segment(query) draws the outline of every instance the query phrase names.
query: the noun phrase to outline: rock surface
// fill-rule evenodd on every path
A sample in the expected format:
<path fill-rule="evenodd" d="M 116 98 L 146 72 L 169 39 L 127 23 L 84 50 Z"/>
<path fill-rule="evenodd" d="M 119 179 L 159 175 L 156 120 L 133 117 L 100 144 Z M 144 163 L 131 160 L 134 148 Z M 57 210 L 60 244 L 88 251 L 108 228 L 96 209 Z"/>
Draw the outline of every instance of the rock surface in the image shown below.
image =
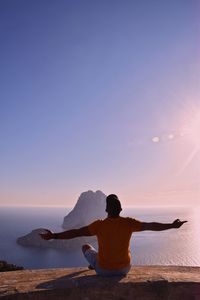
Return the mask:
<path fill-rule="evenodd" d="M 105 209 L 106 205 L 106 195 L 100 191 L 92 192 L 94 191 L 88 191 L 81 194 L 74 208 L 64 219 L 62 226 L 66 230 L 78 228 L 82 227 L 92 222 L 96 219 L 101 219 L 106 217 Z M 84 237 L 78 238 L 71 240 L 54 240 L 46 241 L 42 239 L 38 234 L 44 232 L 44 228 L 37 228 L 32 231 L 26 235 L 18 238 L 17 243 L 23 246 L 30 246 L 47 248 L 64 249 L 70 251 L 76 250 L 80 248 L 83 244 L 88 243 L 95 243 L 95 237 Z"/>
<path fill-rule="evenodd" d="M 147 266 L 141 267 L 137 266 L 132 268 L 126 277 L 102 277 L 95 275 L 95 272 L 84 268 L 62 269 L 31 270 L 8 272 L 2 273 L 0 280 L 0 297 L 6 300 L 23 300 L 27 299 L 38 300 L 61 300 L 66 299 L 71 300 L 88 299 L 97 300 L 101 299 L 112 300 L 110 299 L 127 300 L 131 299 L 138 300 L 200 300 L 200 267 Z"/>

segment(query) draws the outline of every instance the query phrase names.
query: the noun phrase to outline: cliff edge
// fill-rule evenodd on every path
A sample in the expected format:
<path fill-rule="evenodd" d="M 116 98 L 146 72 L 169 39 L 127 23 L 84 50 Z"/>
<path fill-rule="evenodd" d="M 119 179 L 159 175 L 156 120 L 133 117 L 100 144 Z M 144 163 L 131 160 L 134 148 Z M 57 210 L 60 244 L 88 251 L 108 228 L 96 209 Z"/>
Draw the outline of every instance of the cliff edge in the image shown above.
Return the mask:
<path fill-rule="evenodd" d="M 113 299 L 124 300 L 134 299 L 135 300 L 173 300 L 177 299 L 186 300 L 200 300 L 200 267 L 159 266 L 136 266 L 131 269 L 128 275 L 124 277 L 120 276 L 112 277 L 102 277 L 95 275 L 95 272 L 84 268 L 30 270 L 7 272 L 1 274 L 0 281 L 0 297 L 10 300 L 12 299 L 23 300 L 27 299 L 38 300 L 61 300 L 65 299 L 72 300 L 78 300 L 82 299 L 87 300 L 91 299 L 94 300 L 104 299 L 109 300 Z"/>

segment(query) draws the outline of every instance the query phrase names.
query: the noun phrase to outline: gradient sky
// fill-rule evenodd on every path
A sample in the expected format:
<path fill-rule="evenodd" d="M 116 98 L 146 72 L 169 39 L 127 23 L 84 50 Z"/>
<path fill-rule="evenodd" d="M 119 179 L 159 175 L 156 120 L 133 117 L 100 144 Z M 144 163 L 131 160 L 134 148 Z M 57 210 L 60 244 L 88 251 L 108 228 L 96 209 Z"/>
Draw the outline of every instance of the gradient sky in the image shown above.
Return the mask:
<path fill-rule="evenodd" d="M 80 193 L 87 190 L 102 190 L 105 194 L 114 193 L 118 194 L 124 205 L 199 205 L 200 184 L 200 2 L 196 0 L 147 0 L 141 1 L 97 0 L 0 0 L 0 202 L 2 206 L 31 205 L 59 205 L 70 206 L 74 205 Z"/>

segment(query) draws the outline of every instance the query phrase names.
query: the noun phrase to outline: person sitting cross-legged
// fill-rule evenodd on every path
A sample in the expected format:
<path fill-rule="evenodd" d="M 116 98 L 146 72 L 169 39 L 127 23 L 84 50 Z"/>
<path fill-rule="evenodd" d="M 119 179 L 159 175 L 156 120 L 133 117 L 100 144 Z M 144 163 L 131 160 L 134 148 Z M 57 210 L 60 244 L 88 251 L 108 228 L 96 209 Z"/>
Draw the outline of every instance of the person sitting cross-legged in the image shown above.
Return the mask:
<path fill-rule="evenodd" d="M 78 229 L 74 229 L 58 233 L 54 233 L 46 229 L 46 233 L 41 233 L 40 235 L 44 240 L 57 239 L 71 239 L 83 236 L 96 236 L 98 241 L 98 251 L 89 244 L 82 245 L 82 250 L 85 257 L 89 264 L 89 268 L 94 269 L 97 274 L 105 276 L 120 275 L 126 275 L 129 271 L 131 267 L 130 242 L 131 236 L 133 232 L 137 232 L 147 230 L 159 231 L 181 227 L 186 221 L 181 221 L 177 219 L 172 223 L 163 223 L 151 222 L 149 223 L 140 221 L 133 218 L 119 216 L 121 211 L 122 211 L 121 204 L 118 198 L 114 193 L 106 197 L 106 207 L 107 217 L 103 220 L 97 220 L 87 226 Z"/>

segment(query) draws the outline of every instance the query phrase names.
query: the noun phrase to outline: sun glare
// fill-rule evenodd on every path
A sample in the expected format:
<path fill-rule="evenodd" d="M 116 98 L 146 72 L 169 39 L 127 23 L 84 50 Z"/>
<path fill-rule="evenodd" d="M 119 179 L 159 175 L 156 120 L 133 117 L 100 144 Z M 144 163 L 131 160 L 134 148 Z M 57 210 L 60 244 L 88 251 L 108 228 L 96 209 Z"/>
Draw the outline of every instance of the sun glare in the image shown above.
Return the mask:
<path fill-rule="evenodd" d="M 196 112 L 190 119 L 186 120 L 185 124 L 184 122 L 183 130 L 182 132 L 184 136 L 188 138 L 191 142 L 195 144 L 195 146 L 199 146 L 200 148 L 200 112 Z"/>
<path fill-rule="evenodd" d="M 152 142 L 159 145 L 161 143 L 175 142 L 179 140 L 181 137 L 181 140 L 189 146 L 190 150 L 181 168 L 177 174 L 181 174 L 191 163 L 195 159 L 197 159 L 197 154 L 198 156 L 198 161 L 199 163 L 200 143 L 200 106 L 190 104 L 190 106 L 185 105 L 185 109 L 180 116 L 179 122 L 174 126 L 177 130 L 169 130 L 169 132 L 164 134 L 161 134 L 157 136 L 153 136 L 151 139 Z"/>
<path fill-rule="evenodd" d="M 185 161 L 179 173 L 181 174 L 196 157 L 197 153 L 198 155 L 200 151 L 200 108 L 194 107 L 191 108 L 187 110 L 187 114 L 183 120 L 182 127 L 182 129 L 179 135 L 191 144 L 191 151 Z"/>

